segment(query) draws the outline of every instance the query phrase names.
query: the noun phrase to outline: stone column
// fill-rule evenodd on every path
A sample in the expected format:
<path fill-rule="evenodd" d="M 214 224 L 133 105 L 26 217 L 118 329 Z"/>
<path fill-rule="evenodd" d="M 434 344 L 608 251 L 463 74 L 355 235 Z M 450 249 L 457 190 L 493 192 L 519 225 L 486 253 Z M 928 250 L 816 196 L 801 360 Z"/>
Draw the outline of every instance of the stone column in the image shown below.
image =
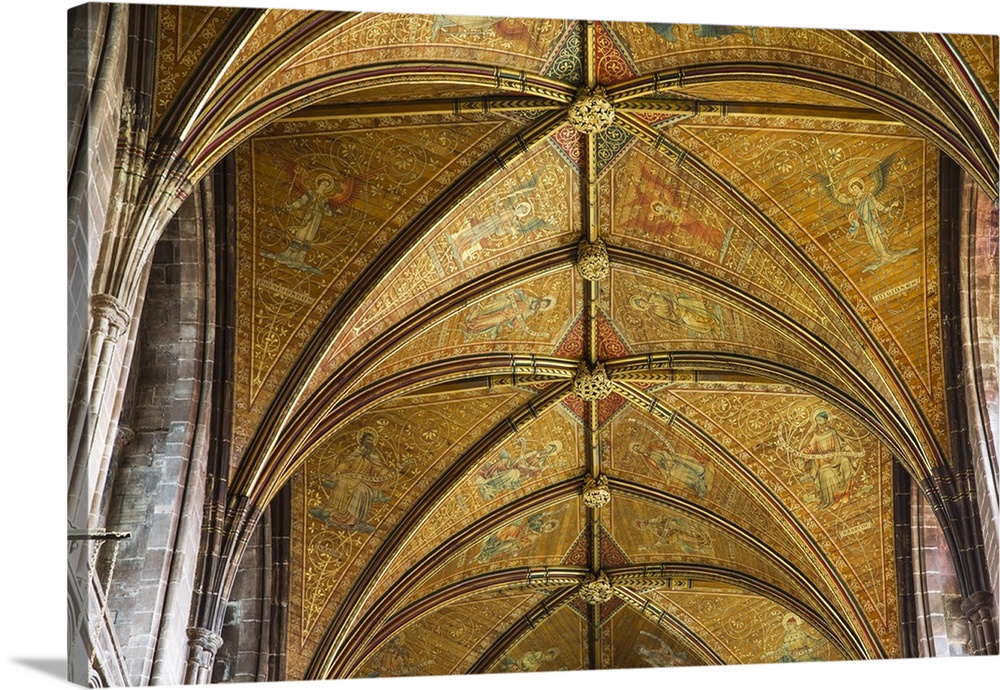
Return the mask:
<path fill-rule="evenodd" d="M 184 684 L 209 684 L 216 654 L 224 641 L 218 633 L 208 629 L 199 627 L 193 627 L 188 629 L 189 646 L 187 663 Z"/>

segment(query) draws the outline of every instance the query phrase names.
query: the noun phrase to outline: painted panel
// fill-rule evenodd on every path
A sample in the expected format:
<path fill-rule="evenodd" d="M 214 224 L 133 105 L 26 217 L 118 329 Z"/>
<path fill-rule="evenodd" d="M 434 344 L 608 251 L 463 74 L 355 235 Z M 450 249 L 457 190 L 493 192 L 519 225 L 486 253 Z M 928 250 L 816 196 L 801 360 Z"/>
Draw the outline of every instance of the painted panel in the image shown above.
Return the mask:
<path fill-rule="evenodd" d="M 236 421 L 234 431 L 234 457 L 238 459 L 249 436 L 303 346 L 346 289 L 372 259 L 415 215 L 424 196 L 437 193 L 456 176 L 465 158 L 487 149 L 504 136 L 511 123 L 466 121 L 447 117 L 416 126 L 385 129 L 370 121 L 357 122 L 333 133 L 315 132 L 316 125 L 297 123 L 279 124 L 237 151 L 238 202 L 236 376 Z M 398 157 L 386 156 L 391 149 Z"/>
<path fill-rule="evenodd" d="M 339 602 L 365 569 L 370 558 L 395 525 L 407 513 L 426 488 L 476 439 L 479 426 L 495 424 L 529 396 L 512 390 L 496 393 L 477 392 L 444 396 L 415 396 L 393 401 L 362 415 L 341 429 L 311 455 L 292 479 L 292 532 L 298 536 L 292 558 L 292 594 L 289 600 L 288 668 L 303 673 L 310 656 Z"/>

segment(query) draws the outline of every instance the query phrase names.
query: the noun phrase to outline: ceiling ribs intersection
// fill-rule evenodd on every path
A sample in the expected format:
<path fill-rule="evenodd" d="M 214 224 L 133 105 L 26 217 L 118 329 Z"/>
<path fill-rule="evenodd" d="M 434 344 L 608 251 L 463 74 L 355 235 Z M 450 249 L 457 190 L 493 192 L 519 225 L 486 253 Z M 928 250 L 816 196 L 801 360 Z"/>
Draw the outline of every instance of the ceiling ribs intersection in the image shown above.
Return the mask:
<path fill-rule="evenodd" d="M 606 500 L 608 482 L 601 474 L 601 451 L 597 423 L 597 401 L 613 389 L 632 401 L 651 397 L 624 380 L 612 384 L 597 353 L 597 322 L 599 285 L 609 269 L 608 253 L 598 232 L 597 175 L 597 133 L 615 117 L 621 126 L 682 164 L 689 155 L 670 142 L 662 130 L 656 131 L 630 113 L 655 110 L 691 118 L 703 114 L 744 114 L 767 117 L 801 116 L 879 122 L 892 120 L 873 110 L 778 104 L 709 103 L 685 100 L 634 99 L 613 107 L 596 81 L 594 59 L 586 60 L 587 82 L 569 108 L 542 98 L 431 99 L 406 103 L 342 104 L 307 107 L 289 119 L 387 116 L 535 111 L 552 113 L 528 137 L 518 136 L 504 149 L 497 152 L 481 175 L 473 175 L 479 182 L 460 181 L 441 209 L 425 215 L 410 230 L 429 228 L 452 206 L 476 190 L 515 157 L 563 124 L 562 111 L 585 139 L 584 180 L 582 191 L 584 231 L 577 250 L 577 267 L 586 279 L 584 294 L 584 356 L 573 382 L 578 394 L 592 387 L 598 391 L 586 400 L 587 477 L 572 483 L 576 491 L 589 489 L 598 498 L 587 501 L 591 543 L 588 572 L 575 573 L 575 582 L 554 592 L 536 608 L 547 616 L 578 592 L 596 591 L 591 608 L 591 668 L 601 667 L 601 638 L 600 599 L 612 591 L 644 612 L 649 610 L 649 602 L 633 591 L 617 573 L 608 578 L 600 558 L 601 507 Z M 377 612 L 389 610 L 377 604 L 360 619 L 346 620 L 342 617 L 364 592 L 363 580 L 354 587 L 327 633 L 325 659 L 311 670 L 312 678 L 350 674 L 405 617 L 419 614 L 419 609 L 384 619 Z M 509 418 L 488 434 L 437 485 L 442 491 L 484 455 L 518 430 L 518 424 Z M 417 389 L 423 393 L 457 387 L 501 385 L 511 377 L 477 373 L 474 367 L 463 376 L 452 376 L 450 381 Z M 807 618 L 840 642 L 848 656 L 866 656 L 865 643 L 856 640 L 851 644 L 843 641 L 843 628 L 837 633 L 827 627 L 822 617 L 812 612 Z M 372 573 L 392 555 L 408 528 L 400 524 L 372 560 Z M 511 628 L 477 664 L 483 670 L 530 627 L 517 634 Z M 539 409 L 561 400 L 570 389 L 566 383 L 540 396 L 544 404 L 528 403 L 526 422 L 537 415 Z M 586 55 L 593 56 L 593 24 L 587 24 Z M 439 562 L 459 548 L 453 544 L 426 562 Z M 427 495 L 420 502 L 429 509 L 434 504 L 433 495 Z M 342 648 L 346 631 L 352 630 L 352 641 Z M 358 642 L 379 631 L 364 647 Z M 708 651 L 702 660 L 713 659 L 711 649 L 700 643 Z M 540 619 L 537 611 L 525 619 L 536 622 Z M 754 374 L 728 374 L 751 380 Z M 422 605 L 448 600 L 444 595 Z M 475 590 L 476 582 L 458 583 Z M 665 612 L 659 611 L 658 622 L 662 624 Z M 401 329 L 395 332 L 403 336 L 410 329 Z M 649 401 L 650 409 L 656 409 L 656 400 Z M 499 524 L 497 515 L 487 525 Z M 478 584 L 492 583 L 487 576 Z M 485 526 L 474 534 L 481 538 Z M 681 624 L 673 622 L 675 633 Z"/>

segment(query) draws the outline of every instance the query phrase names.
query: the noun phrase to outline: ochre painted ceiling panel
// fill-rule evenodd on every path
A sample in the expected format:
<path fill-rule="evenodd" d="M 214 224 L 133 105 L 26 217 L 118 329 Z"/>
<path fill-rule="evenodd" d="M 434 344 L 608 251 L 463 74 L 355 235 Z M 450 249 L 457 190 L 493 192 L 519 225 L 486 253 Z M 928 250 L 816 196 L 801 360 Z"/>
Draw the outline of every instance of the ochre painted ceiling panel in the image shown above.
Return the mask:
<path fill-rule="evenodd" d="M 373 594 L 380 594 L 436 547 L 487 515 L 546 487 L 580 476 L 586 468 L 585 450 L 579 420 L 563 406 L 558 405 L 547 410 L 536 420 L 477 462 L 429 512 L 417 531 L 386 567 Z M 453 568 L 444 563 L 429 570 L 421 582 L 399 600 L 397 608 L 467 574 L 462 570 L 469 558 L 462 556 Z M 486 528 L 470 550 L 476 563 L 483 554 L 483 546 L 489 539 L 490 528 Z M 516 545 L 517 552 L 531 544 L 533 533 L 530 528 Z M 506 557 L 502 561 L 497 557 L 485 558 L 483 562 L 495 562 L 506 566 Z M 566 547 L 562 552 L 556 548 L 554 562 L 560 562 Z M 514 555 L 515 543 L 502 554 L 509 557 Z"/>
<path fill-rule="evenodd" d="M 822 106 L 857 109 L 859 105 L 855 101 L 828 93 L 796 85 L 775 83 L 745 83 L 724 82 L 689 85 L 671 92 L 674 97 L 689 98 L 707 101 L 726 102 L 750 102 L 788 104 L 799 104 L 807 106 Z"/>
<path fill-rule="evenodd" d="M 855 80 L 889 90 L 932 111 L 941 112 L 935 103 L 917 88 L 902 74 L 877 57 L 858 40 L 846 32 L 788 28 L 625 22 L 612 22 L 607 24 L 620 41 L 624 53 L 637 74 L 644 75 L 678 69 L 687 65 L 752 62 L 789 64 L 847 76 Z M 746 88 L 744 81 L 739 88 Z"/>
<path fill-rule="evenodd" d="M 408 336 L 405 342 L 373 364 L 368 374 L 360 377 L 349 390 L 357 390 L 389 375 L 425 363 L 473 353 L 499 352 L 553 354 L 558 350 L 561 357 L 579 356 L 580 352 L 568 353 L 561 347 L 570 336 L 568 332 L 580 313 L 583 292 L 582 281 L 571 265 L 549 273 L 509 284 L 494 292 L 473 302 L 464 304 L 460 310 L 420 332 Z"/>
<path fill-rule="evenodd" d="M 338 15 L 265 11 L 219 83 L 236 89 L 208 124 L 242 129 L 235 155 L 237 243 L 233 485 L 253 503 L 291 477 L 291 589 L 286 656 L 288 678 L 533 671 L 900 656 L 891 456 L 918 475 L 948 456 L 937 246 L 942 219 L 939 145 L 950 151 L 950 115 L 858 34 L 750 27 L 379 14 Z M 159 108 L 181 89 L 188 65 L 215 40 L 222 16 L 177 10 L 165 33 Z M 899 123 L 886 103 L 781 78 L 781 68 L 820 70 L 911 103 L 924 121 Z M 697 77 L 724 62 L 775 66 L 775 81 L 726 81 L 734 72 Z M 979 74 L 996 74 L 996 43 L 955 37 Z M 176 42 L 182 22 L 199 34 L 183 46 Z"/>
<path fill-rule="evenodd" d="M 659 392 L 680 411 L 716 438 L 778 497 L 815 540 L 858 601 L 882 644 L 889 650 L 898 650 L 892 497 L 891 456 L 865 428 L 835 408 L 811 396 L 749 391 L 722 395 L 676 389 Z"/>
<path fill-rule="evenodd" d="M 501 524 L 487 528 L 431 574 L 435 582 L 449 582 L 502 569 L 560 564 L 565 559 L 585 526 L 585 511 L 578 493 L 548 505 L 532 507 L 503 520 Z"/>
<path fill-rule="evenodd" d="M 457 395 L 402 398 L 366 413 L 337 432 L 308 458 L 292 481 L 293 532 L 299 536 L 292 557 L 292 593 L 289 604 L 288 665 L 303 671 L 329 618 L 395 524 L 405 517 L 425 489 L 474 442 L 480 425 L 491 426 L 530 396 L 510 390 L 498 393 L 475 392 Z"/>
<path fill-rule="evenodd" d="M 990 118 L 995 124 L 998 99 L 998 43 L 1000 37 L 983 35 L 927 34 L 908 32 L 891 32 L 891 36 L 914 54 L 918 60 L 957 92 L 962 100 L 976 105 L 976 116 L 986 123 Z M 997 147 L 1000 134 L 994 127 L 984 127 L 984 132 L 993 148 Z M 954 72 L 959 56 L 968 63 L 968 70 L 958 77 Z"/>
<path fill-rule="evenodd" d="M 496 673 L 509 673 L 537 671 L 569 671 L 589 668 L 588 651 L 590 646 L 589 642 L 587 621 L 571 603 L 562 607 L 531 630 L 502 654 L 488 671 Z"/>
<path fill-rule="evenodd" d="M 440 221 L 366 298 L 342 330 L 351 336 L 341 338 L 336 348 L 327 354 L 305 392 L 313 390 L 365 342 L 382 333 L 405 316 L 464 283 L 492 272 L 499 272 L 506 266 L 529 255 L 573 243 L 580 233 L 580 214 L 573 190 L 578 184 L 573 171 L 568 168 L 553 144 L 541 143 L 525 156 L 509 166 L 478 193 L 463 200 Z M 564 302 L 571 296 L 561 295 Z"/>
<path fill-rule="evenodd" d="M 188 6 L 162 6 L 158 8 L 157 35 L 156 86 L 153 99 L 152 131 L 156 130 L 167 108 L 173 104 L 185 82 L 214 43 L 224 32 L 227 22 L 231 21 L 240 10 L 235 8 Z"/>
<path fill-rule="evenodd" d="M 716 168 L 727 170 L 727 177 L 773 218 L 833 283 L 870 330 L 924 408 L 942 445 L 946 442 L 947 432 L 943 395 L 938 277 L 937 151 L 904 127 L 885 125 L 849 125 L 834 133 L 787 127 L 756 128 L 752 138 L 739 126 L 679 125 L 677 138 Z"/>
<path fill-rule="evenodd" d="M 730 567 L 743 561 L 725 550 L 735 538 L 733 533 L 719 535 L 719 531 L 733 525 L 746 533 L 748 538 L 742 549 L 754 539 L 793 565 L 833 597 L 837 586 L 829 571 L 818 566 L 814 559 L 816 546 L 801 538 L 805 528 L 777 509 L 779 497 L 767 493 L 767 485 L 734 457 L 722 455 L 726 448 L 711 450 L 681 435 L 682 424 L 673 424 L 665 428 L 644 411 L 632 406 L 613 421 L 608 430 L 605 448 L 608 473 L 641 485 L 650 486 L 679 499 L 670 507 L 642 507 L 632 499 L 620 504 L 616 499 L 609 517 L 617 527 L 611 531 L 620 535 L 620 543 L 634 562 L 652 562 L 711 558 L 719 565 Z M 714 393 L 720 401 L 726 399 L 727 392 L 720 388 Z M 711 514 L 702 516 L 694 506 L 707 509 Z M 786 573 L 779 576 L 792 589 Z M 709 532 L 717 532 L 714 548 Z"/>
<path fill-rule="evenodd" d="M 614 166 L 611 185 L 601 187 L 608 237 L 624 246 L 674 261 L 748 292 L 767 304 L 775 306 L 833 344 L 848 350 L 853 337 L 824 305 L 823 295 L 801 264 L 801 259 L 768 233 L 769 228 L 747 218 L 731 191 L 715 186 L 668 161 L 644 144 L 638 144 Z M 674 133 L 677 125 L 661 131 Z"/>
<path fill-rule="evenodd" d="M 386 129 L 374 121 L 347 123 L 333 132 L 323 132 L 317 123 L 279 123 L 237 151 L 238 196 L 237 354 L 236 406 L 240 412 L 234 434 L 235 460 L 304 344 L 353 280 L 357 279 L 373 256 L 416 215 L 423 200 L 440 192 L 468 163 L 509 133 L 509 120 L 441 117 L 416 125 Z"/>
<path fill-rule="evenodd" d="M 705 663 L 694 647 L 675 630 L 671 630 L 662 622 L 658 625 L 642 616 L 629 606 L 623 606 L 618 609 L 604 627 L 602 638 L 603 668 L 614 669 L 644 668 L 648 667 L 659 668 L 700 665 Z"/>
<path fill-rule="evenodd" d="M 493 590 L 457 598 L 408 624 L 405 630 L 395 634 L 382 644 L 350 675 L 359 678 L 441 675 L 467 672 L 469 668 L 507 628 L 525 613 L 530 607 L 546 597 L 548 593 Z"/>
<path fill-rule="evenodd" d="M 606 528 L 618 537 L 616 541 L 629 564 L 703 565 L 724 570 L 737 570 L 739 576 L 772 583 L 782 590 L 816 608 L 819 600 L 809 594 L 808 582 L 784 563 L 780 555 L 768 550 L 768 544 L 757 544 L 755 539 L 742 536 L 740 527 L 646 499 L 638 500 L 626 495 L 616 495 L 605 522 Z M 832 583 L 814 582 L 814 586 L 829 592 L 833 589 Z M 752 525 L 752 516 L 745 521 Z"/>
<path fill-rule="evenodd" d="M 523 70 L 536 73 L 545 73 L 556 60 L 562 44 L 574 38 L 573 23 L 562 20 L 516 19 L 493 17 L 462 17 L 447 15 L 362 14 L 351 18 L 317 43 L 302 47 L 298 55 L 246 96 L 246 105 L 262 101 L 281 88 L 368 65 L 390 65 L 408 62 L 419 56 L 419 60 L 438 63 L 459 62 L 494 65 L 516 72 Z M 387 75 L 380 83 L 392 84 L 397 79 Z"/>
<path fill-rule="evenodd" d="M 778 604 L 763 597 L 746 593 L 708 593 L 661 589 L 647 595 L 698 637 L 706 642 L 721 655 L 725 663 L 760 663 L 840 660 L 845 658 L 835 645 L 806 621 Z"/>
<path fill-rule="evenodd" d="M 760 315 L 748 314 L 746 309 L 728 304 L 724 295 L 715 294 L 680 280 L 666 280 L 649 272 L 614 268 L 609 279 L 607 313 L 632 353 L 665 352 L 690 349 L 702 351 L 747 353 L 828 379 L 836 380 L 837 376 L 827 363 L 817 359 L 804 345 L 778 330 L 778 325 L 766 322 Z"/>
<path fill-rule="evenodd" d="M 951 34 L 947 38 L 956 46 L 961 56 L 971 67 L 977 79 L 978 84 L 982 86 L 991 97 L 994 106 L 1000 102 L 1000 45 L 1000 37 L 993 35 Z"/>

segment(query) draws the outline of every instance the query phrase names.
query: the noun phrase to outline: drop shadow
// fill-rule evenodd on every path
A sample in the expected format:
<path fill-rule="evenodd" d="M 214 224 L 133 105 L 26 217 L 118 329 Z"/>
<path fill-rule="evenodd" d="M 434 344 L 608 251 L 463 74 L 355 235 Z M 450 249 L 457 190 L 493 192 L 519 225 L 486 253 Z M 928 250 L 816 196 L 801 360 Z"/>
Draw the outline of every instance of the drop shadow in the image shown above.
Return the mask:
<path fill-rule="evenodd" d="M 11 658 L 11 661 L 42 673 L 48 675 L 55 677 L 61 680 L 67 680 L 67 660 L 64 658 Z"/>

